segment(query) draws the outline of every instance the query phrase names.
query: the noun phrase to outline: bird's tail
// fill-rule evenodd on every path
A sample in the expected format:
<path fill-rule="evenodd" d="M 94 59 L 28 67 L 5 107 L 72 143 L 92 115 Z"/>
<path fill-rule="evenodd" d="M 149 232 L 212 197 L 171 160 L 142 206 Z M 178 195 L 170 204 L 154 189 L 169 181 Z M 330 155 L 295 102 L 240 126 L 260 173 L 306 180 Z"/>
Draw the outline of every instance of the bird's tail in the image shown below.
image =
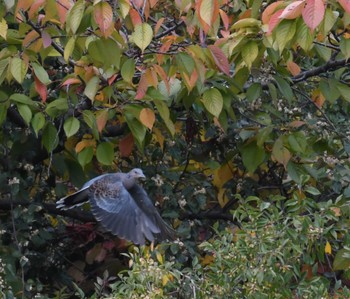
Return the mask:
<path fill-rule="evenodd" d="M 62 198 L 58 201 L 56 203 L 56 208 L 65 210 L 70 209 L 74 207 L 79 206 L 83 204 L 87 201 L 88 201 L 88 192 L 87 188 L 83 189 L 82 189 L 72 194 Z"/>
<path fill-rule="evenodd" d="M 161 233 L 157 234 L 157 239 L 160 240 L 168 240 L 170 241 L 175 239 L 176 238 L 176 234 L 175 230 L 168 225 L 161 217 L 158 213 L 156 214 L 155 215 L 155 220 L 156 224 L 160 230 L 160 232 Z"/>

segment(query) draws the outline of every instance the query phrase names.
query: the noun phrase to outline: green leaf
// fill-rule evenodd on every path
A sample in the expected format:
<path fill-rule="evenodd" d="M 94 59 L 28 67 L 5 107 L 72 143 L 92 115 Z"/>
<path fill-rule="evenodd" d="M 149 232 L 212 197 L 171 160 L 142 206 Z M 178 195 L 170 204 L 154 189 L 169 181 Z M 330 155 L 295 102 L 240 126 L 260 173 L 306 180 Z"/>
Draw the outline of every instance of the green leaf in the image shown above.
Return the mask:
<path fill-rule="evenodd" d="M 143 52 L 151 42 L 153 37 L 153 31 L 151 26 L 147 23 L 142 23 L 144 24 L 136 25 L 136 26 L 134 31 L 131 37 L 132 37 L 132 40 L 141 50 Z"/>
<path fill-rule="evenodd" d="M 295 39 L 297 44 L 305 51 L 308 52 L 313 46 L 313 36 L 310 31 L 309 29 L 303 21 L 301 17 L 300 20 L 297 22 Z"/>
<path fill-rule="evenodd" d="M 70 29 L 74 35 L 76 33 L 79 27 L 84 14 L 85 6 L 85 1 L 83 0 L 78 0 L 71 9 L 67 18 L 66 25 L 68 30 Z"/>
<path fill-rule="evenodd" d="M 176 54 L 175 58 L 176 64 L 180 71 L 184 71 L 189 75 L 192 73 L 195 67 L 195 63 L 192 57 L 186 53 L 180 52 Z"/>
<path fill-rule="evenodd" d="M 350 102 L 350 87 L 347 85 L 335 80 L 331 80 L 335 82 L 335 86 L 344 100 L 348 102 Z"/>
<path fill-rule="evenodd" d="M 23 94 L 15 93 L 11 95 L 9 99 L 13 101 L 14 102 L 23 104 L 31 106 L 35 106 L 38 104 L 35 102 L 29 97 Z"/>
<path fill-rule="evenodd" d="M 305 153 L 306 149 L 307 143 L 305 135 L 301 132 L 297 132 L 288 136 L 288 142 L 292 151 L 296 153 L 301 153 L 301 154 Z"/>
<path fill-rule="evenodd" d="M 72 116 L 72 117 L 67 118 L 64 123 L 64 129 L 65 133 L 68 138 L 74 135 L 79 130 L 80 124 L 80 123 L 78 119 Z"/>
<path fill-rule="evenodd" d="M 336 86 L 338 81 L 333 79 L 326 79 L 328 80 L 322 79 L 320 82 L 319 87 L 321 92 L 325 98 L 325 99 L 331 103 L 334 103 L 340 96 L 340 92 Z"/>
<path fill-rule="evenodd" d="M 42 66 L 35 62 L 34 62 L 30 65 L 32 65 L 34 72 L 36 76 L 43 84 L 47 85 L 52 82 L 51 81 L 46 71 Z"/>
<path fill-rule="evenodd" d="M 270 139 L 271 135 L 272 132 L 274 127 L 272 126 L 267 126 L 267 127 L 260 129 L 259 133 L 256 135 L 257 141 L 257 145 L 260 147 L 262 147 L 266 141 Z"/>
<path fill-rule="evenodd" d="M 32 118 L 32 112 L 30 108 L 27 105 L 23 104 L 17 104 L 18 111 L 21 116 L 28 126 Z"/>
<path fill-rule="evenodd" d="M 48 152 L 51 152 L 57 147 L 59 139 L 57 130 L 53 124 L 49 123 L 47 123 L 43 131 L 42 140 L 42 142 L 44 146 Z"/>
<path fill-rule="evenodd" d="M 83 167 L 89 163 L 90 163 L 93 157 L 93 148 L 91 147 L 87 147 L 82 150 L 82 151 L 78 153 L 78 160 L 79 164 Z"/>
<path fill-rule="evenodd" d="M 92 111 L 88 110 L 84 110 L 83 114 L 83 118 L 85 122 L 92 130 L 93 135 L 96 140 L 100 139 L 99 138 L 99 134 L 96 119 L 96 117 Z"/>
<path fill-rule="evenodd" d="M 293 20 L 283 20 L 277 27 L 274 31 L 274 35 L 276 36 L 276 42 L 278 45 L 279 52 L 282 53 L 288 42 L 294 37 L 296 30 L 296 22 Z"/>
<path fill-rule="evenodd" d="M 38 136 L 38 132 L 44 127 L 46 121 L 45 118 L 44 114 L 41 112 L 37 112 L 32 119 L 31 124 L 36 135 L 37 136 Z"/>
<path fill-rule="evenodd" d="M 132 81 L 135 71 L 135 60 L 131 58 L 127 60 L 126 60 L 124 64 L 122 66 L 121 71 L 121 75 L 124 80 L 129 83 L 132 83 Z"/>
<path fill-rule="evenodd" d="M 94 100 L 99 87 L 99 78 L 96 76 L 95 76 L 91 78 L 86 85 L 84 92 L 85 95 L 93 102 Z"/>
<path fill-rule="evenodd" d="M 19 83 L 22 83 L 27 72 L 28 67 L 27 66 L 27 65 L 23 60 L 18 57 L 13 57 L 10 62 L 10 71 L 15 80 Z"/>
<path fill-rule="evenodd" d="M 223 107 L 223 98 L 219 90 L 215 88 L 210 88 L 203 93 L 202 101 L 207 111 L 216 117 L 219 117 Z"/>
<path fill-rule="evenodd" d="M 114 159 L 114 148 L 111 142 L 104 142 L 102 143 L 101 143 L 97 146 L 96 153 L 97 160 L 102 164 L 106 165 L 110 165 L 113 163 Z"/>
<path fill-rule="evenodd" d="M 143 150 L 145 137 L 147 128 L 141 124 L 141 122 L 136 119 L 133 115 L 129 113 L 125 113 L 126 120 L 129 128 L 132 133 L 137 145 L 141 151 Z"/>
<path fill-rule="evenodd" d="M 312 186 L 307 186 L 305 189 L 306 192 L 312 195 L 320 195 L 321 193 L 318 189 Z"/>
<path fill-rule="evenodd" d="M 246 94 L 246 98 L 251 102 L 252 102 L 260 97 L 261 97 L 262 93 L 261 83 L 253 83 L 247 90 Z"/>
<path fill-rule="evenodd" d="M 98 39 L 98 40 L 90 42 L 88 46 L 88 51 L 91 57 L 94 61 L 94 64 L 98 67 L 103 67 L 104 69 L 108 69 L 112 66 L 119 69 L 120 65 L 121 53 L 121 49 L 115 41 L 111 39 Z"/>
<path fill-rule="evenodd" d="M 68 41 L 65 47 L 64 48 L 64 59 L 67 63 L 69 59 L 73 52 L 74 51 L 76 38 L 75 37 L 71 37 Z"/>
<path fill-rule="evenodd" d="M 257 57 L 259 52 L 259 49 L 256 43 L 257 42 L 250 41 L 243 46 L 242 51 L 242 57 L 248 68 L 249 69 L 251 68 L 253 63 Z"/>
<path fill-rule="evenodd" d="M 175 128 L 174 124 L 170 118 L 170 111 L 165 101 L 154 99 L 154 104 L 155 104 L 158 111 L 171 135 L 174 136 L 175 132 Z"/>
<path fill-rule="evenodd" d="M 277 86 L 282 95 L 289 101 L 291 101 L 294 99 L 294 95 L 292 90 L 289 84 L 285 80 L 278 76 L 274 76 L 275 81 L 276 79 Z"/>
<path fill-rule="evenodd" d="M 333 270 L 335 271 L 342 270 L 346 270 L 350 269 L 350 251 L 347 249 L 340 249 L 337 253 L 334 259 L 333 264 Z"/>
<path fill-rule="evenodd" d="M 255 142 L 251 142 L 246 145 L 245 145 L 240 149 L 242 157 L 242 160 L 244 165 L 250 173 L 253 173 L 259 165 L 263 163 L 265 159 L 265 152 L 263 148 L 258 146 Z"/>
<path fill-rule="evenodd" d="M 67 99 L 65 98 L 59 98 L 48 104 L 45 110 L 48 115 L 52 117 L 57 117 L 57 116 L 62 114 L 68 110 L 68 106 Z"/>

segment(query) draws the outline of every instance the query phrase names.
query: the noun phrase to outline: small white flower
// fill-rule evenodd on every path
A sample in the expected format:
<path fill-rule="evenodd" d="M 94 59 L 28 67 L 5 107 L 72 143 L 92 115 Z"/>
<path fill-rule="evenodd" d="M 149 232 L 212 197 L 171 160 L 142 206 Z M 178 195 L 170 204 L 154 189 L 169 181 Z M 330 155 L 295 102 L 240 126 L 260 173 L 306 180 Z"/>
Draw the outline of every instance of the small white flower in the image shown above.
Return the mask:
<path fill-rule="evenodd" d="M 178 205 L 179 203 L 180 208 L 184 208 L 185 207 L 187 203 L 186 199 L 182 198 L 183 199 L 178 200 Z"/>
<path fill-rule="evenodd" d="M 152 179 L 155 183 L 157 187 L 159 187 L 163 185 L 164 183 L 163 179 L 162 178 L 158 173 L 156 176 L 151 178 L 151 181 Z"/>
<path fill-rule="evenodd" d="M 8 180 L 8 185 L 20 184 L 18 183 L 20 182 L 19 179 L 17 177 L 13 177 L 13 178 Z"/>

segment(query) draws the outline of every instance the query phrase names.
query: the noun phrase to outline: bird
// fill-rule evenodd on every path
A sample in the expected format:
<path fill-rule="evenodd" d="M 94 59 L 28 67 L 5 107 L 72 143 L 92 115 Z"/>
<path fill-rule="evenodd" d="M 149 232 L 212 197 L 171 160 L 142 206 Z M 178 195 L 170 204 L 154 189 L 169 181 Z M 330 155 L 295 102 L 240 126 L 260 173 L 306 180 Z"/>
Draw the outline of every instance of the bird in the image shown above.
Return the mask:
<path fill-rule="evenodd" d="M 103 174 L 92 179 L 85 183 L 81 189 L 72 194 L 62 198 L 56 202 L 56 208 L 65 210 L 82 205 L 86 202 L 90 203 L 92 213 L 97 221 L 108 231 L 122 239 L 128 240 L 137 245 L 145 245 L 146 239 L 152 242 L 156 239 L 160 241 L 167 240 L 173 240 L 175 237 L 175 231 L 163 220 L 147 194 L 143 187 L 138 184 L 138 180 L 146 178 L 143 172 L 140 168 L 135 168 L 127 173 L 120 172 Z"/>

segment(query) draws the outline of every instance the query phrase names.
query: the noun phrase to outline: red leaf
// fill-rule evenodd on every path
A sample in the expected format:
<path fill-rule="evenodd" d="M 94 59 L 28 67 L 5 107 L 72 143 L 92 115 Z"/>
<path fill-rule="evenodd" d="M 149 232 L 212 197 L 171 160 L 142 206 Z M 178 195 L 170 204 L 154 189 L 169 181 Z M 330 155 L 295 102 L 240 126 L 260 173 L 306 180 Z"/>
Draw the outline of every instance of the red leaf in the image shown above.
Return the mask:
<path fill-rule="evenodd" d="M 266 8 L 262 14 L 262 23 L 264 24 L 268 24 L 272 15 L 277 11 L 283 7 L 284 3 L 284 1 L 276 1 L 278 2 L 274 2 L 268 6 Z"/>
<path fill-rule="evenodd" d="M 48 94 L 46 85 L 44 84 L 33 74 L 35 83 L 35 88 L 38 93 L 39 94 L 41 98 L 43 103 L 45 103 L 47 98 L 47 94 Z"/>
<path fill-rule="evenodd" d="M 41 35 L 43 42 L 43 47 L 46 48 L 50 46 L 52 42 L 51 36 L 44 30 L 43 30 Z"/>
<path fill-rule="evenodd" d="M 63 86 L 77 84 L 81 84 L 81 83 L 80 79 L 76 78 L 69 78 L 67 79 L 60 85 Z"/>
<path fill-rule="evenodd" d="M 133 26 L 136 27 L 136 25 L 140 25 L 142 24 L 142 20 L 139 14 L 135 9 L 131 8 L 129 12 L 129 13 Z"/>
<path fill-rule="evenodd" d="M 306 24 L 312 31 L 320 24 L 323 19 L 325 12 L 325 6 L 322 0 L 307 0 L 304 8 L 302 12 L 302 15 L 304 20 Z"/>
<path fill-rule="evenodd" d="M 280 16 L 281 19 L 294 19 L 300 16 L 304 7 L 305 3 L 305 0 L 299 0 L 301 1 L 297 1 L 293 2 L 286 7 L 283 12 Z"/>
<path fill-rule="evenodd" d="M 132 134 L 131 133 L 127 135 L 127 136 L 120 140 L 119 145 L 120 156 L 123 157 L 128 157 L 131 155 L 134 145 L 134 139 Z"/>
<path fill-rule="evenodd" d="M 229 62 L 227 58 L 223 52 L 220 48 L 214 45 L 209 45 L 208 48 L 210 51 L 214 59 L 216 66 L 224 73 L 229 76 L 230 74 L 230 67 Z"/>
<path fill-rule="evenodd" d="M 338 0 L 339 3 L 348 14 L 350 14 L 350 0 Z"/>
<path fill-rule="evenodd" d="M 113 12 L 111 6 L 106 2 L 100 2 L 94 6 L 94 18 L 100 29 L 102 36 L 106 38 L 110 36 L 112 33 L 114 28 L 113 17 Z"/>
<path fill-rule="evenodd" d="M 221 8 L 219 11 L 221 18 L 222 21 L 225 29 L 227 31 L 229 27 L 229 18 L 225 11 L 224 12 Z"/>
<path fill-rule="evenodd" d="M 28 13 L 29 19 L 33 19 L 34 15 L 39 12 L 41 6 L 45 3 L 46 3 L 46 0 L 38 0 L 34 1 L 34 2 L 30 8 Z"/>
<path fill-rule="evenodd" d="M 148 81 L 145 75 L 145 73 L 144 72 L 141 76 L 138 86 L 136 94 L 134 98 L 140 100 L 141 99 L 145 96 L 148 86 L 149 86 Z"/>
<path fill-rule="evenodd" d="M 74 2 L 70 0 L 56 0 L 56 5 L 58 12 L 59 18 L 62 25 L 64 24 L 66 20 L 67 14 L 70 9 L 74 4 Z"/>
<path fill-rule="evenodd" d="M 104 109 L 105 110 L 99 110 L 96 115 L 96 122 L 98 131 L 100 134 L 105 127 L 108 119 L 108 110 Z"/>
<path fill-rule="evenodd" d="M 108 78 L 107 82 L 108 80 L 108 85 L 110 86 L 115 80 L 118 76 L 118 74 L 115 74 L 113 75 L 109 78 Z"/>
<path fill-rule="evenodd" d="M 272 15 L 268 23 L 268 30 L 267 35 L 270 35 L 275 27 L 280 23 L 281 19 L 279 18 L 283 11 L 283 9 L 280 9 Z"/>

